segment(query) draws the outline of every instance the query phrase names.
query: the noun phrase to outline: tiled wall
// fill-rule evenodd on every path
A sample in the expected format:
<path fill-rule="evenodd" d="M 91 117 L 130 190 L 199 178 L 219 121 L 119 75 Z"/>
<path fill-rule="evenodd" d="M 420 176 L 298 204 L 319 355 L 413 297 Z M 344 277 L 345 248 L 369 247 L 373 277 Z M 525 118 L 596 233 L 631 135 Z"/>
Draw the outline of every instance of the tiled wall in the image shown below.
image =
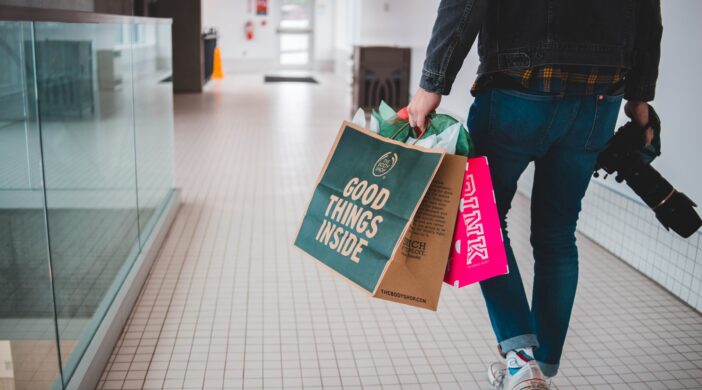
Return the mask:
<path fill-rule="evenodd" d="M 579 231 L 655 281 L 699 311 L 702 311 L 702 233 L 698 232 L 688 239 L 683 239 L 674 232 L 666 230 L 657 220 L 653 212 L 639 200 L 630 198 L 593 179 L 583 202 L 583 208 L 578 225 Z M 533 178 L 533 163 L 522 176 L 519 183 L 519 191 L 530 197 Z"/>

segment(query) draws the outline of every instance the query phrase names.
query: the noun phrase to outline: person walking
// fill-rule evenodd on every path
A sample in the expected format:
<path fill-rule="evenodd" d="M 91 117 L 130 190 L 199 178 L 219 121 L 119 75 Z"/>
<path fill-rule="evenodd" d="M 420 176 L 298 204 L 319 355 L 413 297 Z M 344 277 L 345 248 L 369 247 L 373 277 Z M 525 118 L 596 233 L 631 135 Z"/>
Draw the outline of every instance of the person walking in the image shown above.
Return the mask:
<path fill-rule="evenodd" d="M 557 374 L 573 306 L 578 278 L 578 255 L 575 232 L 581 204 L 598 156 L 612 136 L 622 101 L 626 99 L 625 114 L 642 127 L 649 144 L 654 136 L 648 125 L 648 101 L 653 100 L 657 81 L 662 25 L 659 0 L 441 0 L 425 59 L 419 88 L 408 106 L 411 125 L 425 130 L 428 124 L 428 115 L 438 107 L 442 96 L 450 93 L 454 80 L 477 36 L 480 61 L 477 78 L 471 89 L 474 99 L 468 115 L 468 126 L 478 154 L 488 157 L 508 257 L 509 273 L 480 283 L 502 360 L 488 366 L 488 378 L 493 387 L 509 389 L 545 389 Z M 518 179 L 531 161 L 535 166 L 531 203 L 531 242 L 535 262 L 532 301 L 529 305 L 510 243 L 506 218 L 516 191 Z"/>

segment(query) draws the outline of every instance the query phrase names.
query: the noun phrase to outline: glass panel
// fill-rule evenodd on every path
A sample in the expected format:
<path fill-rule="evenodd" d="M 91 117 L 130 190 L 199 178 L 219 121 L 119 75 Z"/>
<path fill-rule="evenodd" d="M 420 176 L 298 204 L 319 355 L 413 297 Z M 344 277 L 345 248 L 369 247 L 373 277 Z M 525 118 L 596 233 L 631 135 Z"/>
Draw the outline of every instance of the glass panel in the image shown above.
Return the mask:
<path fill-rule="evenodd" d="M 310 28 L 312 24 L 311 18 L 312 20 L 313 0 L 282 0 L 281 11 L 281 18 L 279 24 L 280 28 L 292 28 L 303 29 Z"/>
<path fill-rule="evenodd" d="M 112 24 L 43 23 L 35 23 L 38 89 L 39 93 L 49 237 L 52 260 L 60 344 L 64 360 L 64 380 L 68 381 L 138 252 L 138 219 L 137 214 L 131 66 L 131 45 L 120 43 L 126 33 L 131 43 L 132 29 Z"/>
<path fill-rule="evenodd" d="M 158 219 L 160 207 L 164 205 L 173 187 L 173 101 L 171 76 L 172 72 L 170 24 L 142 25 L 141 42 L 135 41 L 133 52 L 134 88 L 134 101 L 137 171 L 139 218 L 142 242 L 148 237 L 154 223 Z"/>
<path fill-rule="evenodd" d="M 310 54 L 309 50 L 310 42 L 310 34 L 300 33 L 280 33 L 280 63 L 283 65 L 305 65 L 309 63 L 310 59 Z"/>
<path fill-rule="evenodd" d="M 290 34 L 280 33 L 280 48 L 281 52 L 285 53 L 293 51 L 304 51 L 308 50 L 310 37 L 308 34 Z"/>
<path fill-rule="evenodd" d="M 278 25 L 279 39 L 279 60 L 281 65 L 293 67 L 304 67 L 310 64 L 312 55 L 311 48 L 311 34 L 313 26 L 313 20 L 314 0 L 281 0 L 281 17 Z"/>
<path fill-rule="evenodd" d="M 0 22 L 0 389 L 49 389 L 60 384 L 60 377 L 55 322 L 49 268 L 48 247 L 42 181 L 39 127 L 35 89 L 33 81 L 34 64 L 32 45 L 32 27 L 30 22 Z"/>

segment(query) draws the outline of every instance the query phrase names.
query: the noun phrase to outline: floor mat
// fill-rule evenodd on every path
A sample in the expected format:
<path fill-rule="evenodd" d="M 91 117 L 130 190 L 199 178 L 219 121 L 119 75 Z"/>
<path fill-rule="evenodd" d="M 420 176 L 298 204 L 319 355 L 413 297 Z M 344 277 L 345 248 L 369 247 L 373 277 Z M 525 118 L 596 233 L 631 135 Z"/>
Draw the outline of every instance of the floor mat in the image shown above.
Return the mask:
<path fill-rule="evenodd" d="M 267 75 L 263 78 L 266 83 L 279 82 L 296 82 L 311 83 L 318 84 L 317 80 L 312 77 L 308 76 L 281 76 Z"/>

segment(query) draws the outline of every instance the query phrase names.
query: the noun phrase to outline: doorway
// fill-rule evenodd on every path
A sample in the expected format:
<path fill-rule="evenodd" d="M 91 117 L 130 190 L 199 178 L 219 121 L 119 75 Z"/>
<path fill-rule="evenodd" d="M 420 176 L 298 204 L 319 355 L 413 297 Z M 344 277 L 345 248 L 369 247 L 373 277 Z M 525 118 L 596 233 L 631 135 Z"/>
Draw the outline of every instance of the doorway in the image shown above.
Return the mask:
<path fill-rule="evenodd" d="M 278 62 L 281 69 L 311 69 L 314 59 L 314 41 L 313 37 L 314 27 L 314 6 L 315 0 L 280 0 L 280 17 L 277 29 L 278 41 Z"/>

